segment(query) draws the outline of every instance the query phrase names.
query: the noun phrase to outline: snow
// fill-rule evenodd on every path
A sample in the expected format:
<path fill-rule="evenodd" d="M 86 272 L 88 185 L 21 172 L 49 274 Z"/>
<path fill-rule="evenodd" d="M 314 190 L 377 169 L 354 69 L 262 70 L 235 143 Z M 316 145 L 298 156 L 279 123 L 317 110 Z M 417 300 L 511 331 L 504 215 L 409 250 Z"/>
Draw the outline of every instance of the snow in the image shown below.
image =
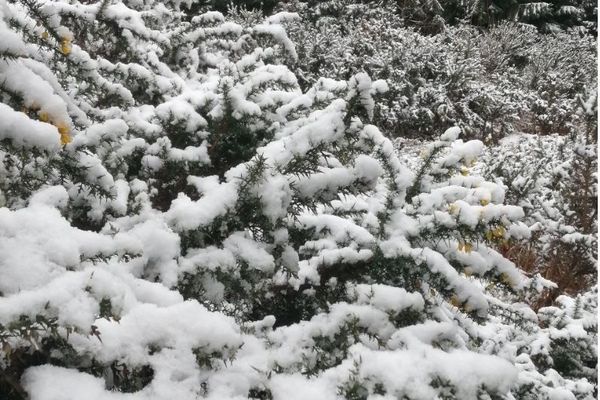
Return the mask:
<path fill-rule="evenodd" d="M 38 110 L 39 115 L 46 114 L 51 122 L 55 124 L 63 123 L 71 126 L 71 119 L 67 111 L 67 107 L 61 97 L 57 95 L 49 82 L 29 68 L 17 63 L 12 63 L 2 62 L 0 65 L 0 80 L 4 81 L 8 89 L 17 93 L 23 98 L 25 107 Z"/>
<path fill-rule="evenodd" d="M 67 204 L 69 200 L 68 194 L 65 188 L 61 186 L 54 186 L 38 190 L 32 195 L 29 201 L 29 206 L 44 205 L 57 208 L 64 208 Z"/>
<path fill-rule="evenodd" d="M 549 396 L 549 400 L 575 400 L 576 398 L 574 394 L 570 391 L 564 388 L 554 388 L 549 391 L 548 396 Z"/>
<path fill-rule="evenodd" d="M 457 140 L 462 130 L 458 127 L 453 127 L 448 129 L 440 136 L 440 140 L 449 142 L 453 142 Z"/>
<path fill-rule="evenodd" d="M 262 248 L 260 243 L 256 242 L 249 238 L 242 232 L 235 232 L 224 241 L 223 244 L 224 248 L 229 250 L 242 261 L 247 263 L 249 267 L 266 272 L 273 272 L 274 268 L 274 260 L 272 255 Z"/>
<path fill-rule="evenodd" d="M 492 391 L 505 392 L 513 385 L 517 375 L 516 369 L 506 361 L 493 357 L 462 351 L 445 352 L 438 349 L 423 347 L 416 352 L 402 350 L 390 351 L 374 351 L 358 345 L 350 351 L 356 359 L 360 357 L 362 362 L 360 373 L 361 377 L 372 377 L 382 382 L 388 391 L 399 397 L 404 396 L 416 399 L 430 399 L 436 397 L 436 392 L 426 383 L 435 377 L 454 384 L 456 388 L 456 394 L 460 399 L 476 398 L 479 385 L 483 384 Z"/>
<path fill-rule="evenodd" d="M 56 1 L 42 3 L 43 21 L 14 2 L 0 1 L 0 53 L 11 55 L 0 67 L 0 139 L 0 365 L 10 365 L 12 351 L 51 357 L 54 364 L 25 365 L 21 384 L 32 400 L 247 399 L 253 389 L 275 399 L 338 399 L 356 383 L 368 399 L 436 399 L 450 392 L 460 400 L 492 396 L 511 399 L 524 388 L 549 400 L 589 399 L 596 387 L 587 365 L 571 377 L 554 364 L 555 353 L 574 343 L 592 354 L 595 350 L 597 287 L 575 297 L 561 295 L 554 305 L 534 311 L 528 304 L 544 289 L 558 287 L 539 275 L 526 274 L 506 256 L 505 247 L 541 236 L 546 250 L 556 243 L 591 247 L 598 238 L 566 223 L 563 199 L 546 189 L 557 178 L 566 179 L 574 168 L 565 160 L 552 161 L 548 174 L 517 173 L 512 180 L 498 178 L 489 168 L 506 166 L 506 153 L 523 154 L 523 162 L 545 166 L 529 154 L 535 137 L 517 136 L 504 139 L 498 148 L 488 149 L 462 122 L 436 137 L 419 143 L 393 142 L 375 124 L 381 124 L 381 94 L 396 95 L 397 86 L 360 71 L 340 78 L 296 79 L 302 60 L 285 27 L 299 28 L 299 14 L 278 12 L 254 25 L 213 12 L 186 18 L 180 0 L 109 2 L 99 16 L 99 5 Z M 153 370 L 148 383 L 132 378 L 133 392 L 126 394 L 119 374 L 140 374 L 141 368 Z M 107 23 L 121 29 L 120 48 L 98 30 Z M 555 155 L 563 139 L 549 137 L 540 142 Z M 578 143 L 577 152 L 595 158 L 593 146 Z M 422 111 L 428 116 L 438 116 L 444 105 Z M 404 29 L 394 32 L 411 40 L 419 35 Z M 585 113 L 593 113 L 594 104 L 582 100 Z M 515 191 L 533 192 L 516 203 Z M 72 142 L 60 144 L 66 130 Z M 424 147 L 421 159 L 412 152 Z M 247 146 L 240 153 L 232 143 Z"/>
<path fill-rule="evenodd" d="M 233 182 L 217 183 L 214 177 L 203 179 L 194 179 L 189 182 L 200 188 L 203 195 L 198 201 L 193 201 L 184 194 L 179 194 L 177 198 L 173 202 L 166 216 L 167 220 L 179 230 L 191 230 L 196 228 L 201 225 L 205 225 L 209 223 L 219 216 L 223 216 L 234 206 L 237 199 L 237 191 Z"/>
<path fill-rule="evenodd" d="M 289 206 L 292 199 L 292 190 L 289 182 L 287 178 L 283 176 L 276 176 L 267 177 L 256 189 L 256 194 L 258 195 L 263 206 L 263 212 L 270 220 L 273 223 L 283 218 L 287 215 Z"/>
<path fill-rule="evenodd" d="M 0 234 L 3 238 L 0 245 L 0 267 L 3 277 L 0 287 L 0 291 L 5 295 L 11 294 L 22 290 L 35 288 L 59 276 L 66 266 L 73 267 L 79 264 L 81 256 L 88 257 L 98 253 L 104 253 L 110 251 L 110 239 L 93 233 L 80 231 L 70 227 L 69 223 L 61 217 L 57 209 L 48 206 L 48 203 L 59 204 L 65 200 L 64 189 L 51 188 L 37 193 L 34 197 L 29 207 L 15 211 L 11 211 L 6 208 L 0 208 Z"/>
<path fill-rule="evenodd" d="M 145 271 L 145 275 L 161 282 L 168 287 L 172 287 L 176 285 L 177 281 L 177 265 L 176 260 L 179 256 L 180 252 L 180 237 L 170 229 L 163 221 L 157 220 L 150 220 L 137 224 L 127 231 L 127 235 L 138 240 L 141 245 L 141 251 L 142 257 L 146 266 Z"/>
<path fill-rule="evenodd" d="M 8 106 L 0 103 L 0 113 L 4 116 L 0 120 L 0 139 L 10 139 L 15 145 L 27 148 L 36 147 L 53 151 L 58 150 L 60 145 L 60 137 L 56 128 L 49 124 L 29 119 L 25 114 L 15 111 Z"/>
<path fill-rule="evenodd" d="M 48 364 L 28 369 L 23 377 L 23 382 L 24 386 L 31 395 L 32 400 L 53 400 L 64 399 L 65 394 L 69 394 L 73 396 L 72 398 L 91 398 L 99 400 L 117 400 L 123 398 L 123 394 L 108 392 L 105 389 L 105 383 L 103 379 L 94 377 L 90 375 L 82 374 L 75 370 L 53 366 Z"/>
<path fill-rule="evenodd" d="M 398 312 L 407 308 L 411 308 L 415 311 L 421 311 L 424 307 L 424 301 L 420 294 L 416 293 L 409 293 L 402 288 L 398 288 L 385 285 L 369 285 L 361 284 L 350 289 L 351 296 L 355 297 L 358 304 L 369 304 L 381 310 Z"/>
<path fill-rule="evenodd" d="M 275 24 L 273 20 L 269 20 L 269 24 L 264 24 L 258 25 L 254 27 L 254 31 L 258 33 L 271 36 L 274 40 L 278 42 L 282 45 L 293 60 L 297 60 L 298 56 L 294 44 L 288 37 L 285 30 L 281 25 Z"/>
<path fill-rule="evenodd" d="M 328 385 L 327 381 L 321 379 L 315 380 L 310 380 L 298 373 L 296 374 L 289 374 L 276 376 L 270 386 L 274 400 L 282 400 L 286 399 L 295 400 L 300 400 L 308 398 L 317 398 L 325 400 L 333 400 L 338 398 L 337 391 L 332 385 Z"/>

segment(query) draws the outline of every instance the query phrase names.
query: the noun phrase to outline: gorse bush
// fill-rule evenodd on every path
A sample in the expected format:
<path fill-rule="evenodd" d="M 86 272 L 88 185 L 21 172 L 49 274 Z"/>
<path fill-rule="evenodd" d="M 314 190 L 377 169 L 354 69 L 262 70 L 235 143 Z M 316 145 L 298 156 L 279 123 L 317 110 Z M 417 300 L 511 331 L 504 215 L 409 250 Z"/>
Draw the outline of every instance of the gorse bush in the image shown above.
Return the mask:
<path fill-rule="evenodd" d="M 511 1 L 493 0 L 486 2 L 471 0 L 464 1 L 450 0 L 441 1 L 435 0 L 382 0 L 375 2 L 360 0 L 289 0 L 287 1 L 265 1 L 263 7 L 256 7 L 257 3 L 253 1 L 231 2 L 253 9 L 262 9 L 269 12 L 274 8 L 288 7 L 290 3 L 313 10 L 310 14 L 337 18 L 344 17 L 350 8 L 352 15 L 356 16 L 369 11 L 374 5 L 385 7 L 388 14 L 397 15 L 407 27 L 412 27 L 424 34 L 437 34 L 446 27 L 467 23 L 484 29 L 496 26 L 506 21 L 518 22 L 530 25 L 541 32 L 552 33 L 568 30 L 584 33 L 590 32 L 596 35 L 597 29 L 597 4 L 588 0 L 554 0 L 546 2 L 532 2 L 528 0 L 517 0 Z M 221 12 L 226 9 L 221 3 Z"/>
<path fill-rule="evenodd" d="M 305 59 L 283 28 L 299 19 L 296 13 L 279 13 L 263 19 L 246 13 L 246 23 L 228 21 L 220 12 L 189 13 L 190 4 L 177 2 L 45 2 L 0 0 L 0 188 L 4 207 L 0 208 L 0 397 L 10 399 L 240 399 L 368 399 L 384 398 L 433 399 L 592 398 L 596 395 L 593 294 L 559 298 L 559 306 L 533 311 L 526 303 L 554 284 L 536 273 L 526 274 L 498 251 L 499 246 L 519 243 L 532 237 L 523 208 L 506 203 L 508 188 L 478 173 L 478 159 L 486 149 L 481 140 L 462 140 L 460 126 L 441 130 L 423 148 L 419 159 L 408 161 L 374 123 L 383 120 L 381 110 L 394 86 L 358 70 L 343 77 L 297 78 Z"/>
<path fill-rule="evenodd" d="M 504 248 L 522 268 L 534 272 L 539 272 L 559 285 L 560 289 L 544 300 L 549 302 L 565 291 L 574 294 L 591 287 L 596 282 L 597 268 L 597 149 L 597 94 L 594 92 L 580 98 L 580 104 L 574 119 L 579 121 L 579 129 L 567 136 L 514 136 L 506 139 L 496 148 L 490 149 L 482 163 L 485 176 L 501 178 L 507 186 L 507 199 L 512 203 L 522 206 L 526 215 L 525 222 L 533 231 L 532 238 L 526 244 Z"/>
<path fill-rule="evenodd" d="M 302 62 L 297 64 L 295 71 L 301 84 L 306 88 L 322 75 L 345 79 L 356 73 L 365 72 L 375 79 L 386 79 L 390 89 L 377 104 L 374 122 L 392 136 L 433 139 L 440 131 L 459 125 L 467 137 L 495 142 L 513 132 L 543 134 L 568 133 L 576 122 L 571 119 L 578 106 L 577 96 L 596 81 L 596 41 L 593 36 L 574 32 L 562 32 L 551 35 L 541 34 L 532 26 L 514 22 L 503 22 L 483 31 L 471 25 L 447 26 L 435 35 L 424 35 L 406 24 L 409 18 L 395 11 L 395 6 L 388 3 L 376 5 L 350 1 L 326 2 L 314 9 L 301 2 L 286 3 L 285 9 L 299 12 L 303 19 L 291 24 L 288 30 Z M 257 14 L 232 12 L 232 16 L 240 20 Z"/>

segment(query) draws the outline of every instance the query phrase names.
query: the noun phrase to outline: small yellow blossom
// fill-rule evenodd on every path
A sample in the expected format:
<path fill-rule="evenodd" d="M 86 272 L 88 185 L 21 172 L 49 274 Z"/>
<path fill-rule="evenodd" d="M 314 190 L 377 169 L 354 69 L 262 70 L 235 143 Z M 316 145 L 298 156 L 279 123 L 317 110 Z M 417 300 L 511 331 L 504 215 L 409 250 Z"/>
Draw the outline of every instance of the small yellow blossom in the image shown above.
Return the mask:
<path fill-rule="evenodd" d="M 61 42 L 61 52 L 65 55 L 71 54 L 70 53 L 72 49 L 72 45 L 70 39 L 66 38 L 63 38 Z"/>
<path fill-rule="evenodd" d="M 457 295 L 455 294 L 453 294 L 450 299 L 450 304 L 451 304 L 455 307 L 460 307 L 461 303 Z"/>
<path fill-rule="evenodd" d="M 458 246 L 458 250 L 467 253 L 471 253 L 473 249 L 473 245 L 471 243 L 463 242 L 459 242 Z"/>
<path fill-rule="evenodd" d="M 488 205 L 491 202 L 487 199 L 481 199 L 480 202 L 481 205 L 484 206 Z"/>
<path fill-rule="evenodd" d="M 45 40 L 49 38 L 49 35 L 48 31 L 43 31 L 41 34 L 41 38 Z"/>
<path fill-rule="evenodd" d="M 40 112 L 39 115 L 39 120 L 42 122 L 48 122 L 49 120 L 49 116 L 47 112 Z"/>
<path fill-rule="evenodd" d="M 461 175 L 466 176 L 470 173 L 469 172 L 468 168 L 463 166 L 463 167 L 460 168 L 460 171 Z"/>
<path fill-rule="evenodd" d="M 449 213 L 454 215 L 458 213 L 460 210 L 457 204 L 453 203 L 449 205 L 447 209 Z"/>
<path fill-rule="evenodd" d="M 501 225 L 494 229 L 493 229 L 492 233 L 494 238 L 498 238 L 499 239 L 504 238 L 505 233 L 505 229 L 504 226 Z"/>
<path fill-rule="evenodd" d="M 71 142 L 72 140 L 70 134 L 61 134 L 61 143 L 63 146 Z"/>
<path fill-rule="evenodd" d="M 71 142 L 72 140 L 69 127 L 67 124 L 61 122 L 61 123 L 56 124 L 56 126 L 60 135 L 61 145 L 65 145 Z"/>
<path fill-rule="evenodd" d="M 506 230 L 504 226 L 500 225 L 500 226 L 485 232 L 485 236 L 488 241 L 494 241 L 503 245 L 508 244 L 508 240 L 504 239 L 505 234 Z"/>
<path fill-rule="evenodd" d="M 500 281 L 510 286 L 514 285 L 513 284 L 513 282 L 510 276 L 506 273 L 502 273 L 500 276 Z"/>

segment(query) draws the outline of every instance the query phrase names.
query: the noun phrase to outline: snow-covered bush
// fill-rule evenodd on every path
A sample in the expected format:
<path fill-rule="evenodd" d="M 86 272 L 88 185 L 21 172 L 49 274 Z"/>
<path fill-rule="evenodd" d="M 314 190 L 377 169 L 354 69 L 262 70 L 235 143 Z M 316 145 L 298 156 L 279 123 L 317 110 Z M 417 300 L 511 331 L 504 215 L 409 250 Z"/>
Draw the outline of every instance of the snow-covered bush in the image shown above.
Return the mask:
<path fill-rule="evenodd" d="M 558 298 L 556 306 L 541 308 L 538 313 L 539 326 L 515 316 L 522 317 L 517 313 L 512 313 L 513 326 L 528 326 L 527 330 L 504 330 L 496 340 L 510 340 L 513 346 L 518 346 L 523 351 L 517 358 L 516 363 L 519 373 L 517 388 L 514 393 L 516 399 L 592 399 L 597 397 L 597 286 L 573 298 L 563 295 Z"/>
<path fill-rule="evenodd" d="M 291 69 L 301 57 L 282 25 L 299 16 L 284 12 L 247 26 L 228 21 L 218 12 L 187 16 L 184 2 L 45 2 L 0 0 L 0 135 L 2 139 L 0 180 L 4 207 L 0 208 L 0 394 L 2 398 L 61 399 L 328 399 L 439 398 L 472 399 L 518 398 L 534 370 L 521 367 L 522 359 L 539 354 L 513 342 L 539 328 L 535 312 L 517 300 L 552 284 L 538 276 L 528 277 L 495 249 L 498 243 L 530 237 L 521 207 L 505 204 L 505 188 L 475 173 L 475 163 L 485 147 L 480 140 L 463 141 L 460 127 L 450 128 L 424 148 L 421 159 L 409 165 L 399 158 L 391 142 L 372 122 L 377 120 L 377 98 L 390 89 L 386 83 L 359 71 L 339 80 L 320 78 L 302 88 Z M 539 392 L 551 400 L 561 394 L 588 400 L 594 391 L 588 359 L 571 358 L 589 368 L 575 374 L 557 369 L 559 381 L 538 379 Z M 562 343 L 546 348 L 555 365 L 566 349 L 588 350 Z M 579 311 L 565 311 L 567 323 L 581 320 Z M 523 317 L 518 325 L 504 314 Z M 563 330 L 563 321 L 547 324 Z"/>
<path fill-rule="evenodd" d="M 389 3 L 375 5 L 346 0 L 320 3 L 312 9 L 302 2 L 285 3 L 285 9 L 299 12 L 302 19 L 289 23 L 289 35 L 296 43 L 301 62 L 294 66 L 302 88 L 307 88 L 323 75 L 348 80 L 354 73 L 365 72 L 374 78 L 387 80 L 389 91 L 382 97 L 375 110 L 375 123 L 395 137 L 419 137 L 431 140 L 440 132 L 452 126 L 460 126 L 468 137 L 495 141 L 515 131 L 544 134 L 569 132 L 575 123 L 572 119 L 577 107 L 576 95 L 596 77 L 596 40 L 591 36 L 572 32 L 553 35 L 540 34 L 531 26 L 513 23 L 503 23 L 482 32 L 469 25 L 445 28 L 435 35 L 427 36 L 407 26 L 407 17 Z M 242 13 L 232 12 L 235 19 L 256 19 L 256 13 Z"/>
<path fill-rule="evenodd" d="M 490 28 L 498 25 L 506 21 L 525 23 L 543 32 L 554 33 L 566 30 L 571 30 L 582 33 L 590 32 L 595 34 L 597 30 L 597 3 L 590 0 L 552 0 L 545 2 L 522 0 L 509 1 L 495 0 L 484 2 L 477 0 L 397 0 L 393 1 L 380 1 L 375 4 L 385 6 L 389 13 L 397 14 L 402 20 L 405 26 L 415 28 L 424 34 L 433 34 L 438 33 L 448 26 L 453 26 L 466 23 L 483 28 Z M 370 2 L 362 0 L 295 0 L 304 6 L 315 10 L 316 14 L 338 17 L 345 14 L 345 8 L 350 7 L 355 8 L 359 12 L 368 8 Z M 288 1 L 278 4 L 285 7 L 292 1 Z M 266 8 L 270 7 L 273 2 L 269 1 Z M 245 1 L 241 3 L 254 3 Z"/>
<path fill-rule="evenodd" d="M 585 96 L 580 97 L 578 111 L 572 119 L 579 124 L 569 136 L 550 136 L 516 135 L 505 139 L 497 146 L 489 149 L 481 164 L 485 176 L 502 180 L 507 187 L 507 200 L 524 208 L 526 217 L 524 221 L 532 230 L 532 239 L 523 246 L 506 247 L 507 254 L 524 269 L 533 272 L 540 272 L 547 278 L 557 283 L 561 289 L 548 297 L 550 301 L 565 290 L 572 294 L 588 288 L 596 282 L 597 268 L 597 111 L 597 96 L 595 91 Z"/>
<path fill-rule="evenodd" d="M 387 6 L 374 7 L 366 4 L 354 4 L 350 2 L 343 2 L 332 16 L 320 9 L 303 8 L 301 3 L 287 7 L 299 11 L 302 19 L 289 26 L 290 35 L 297 44 L 297 50 L 302 61 L 295 70 L 302 83 L 311 84 L 322 75 L 346 79 L 359 72 L 365 72 L 374 77 L 387 80 L 389 90 L 376 106 L 374 122 L 395 136 L 419 136 L 432 138 L 449 127 L 459 125 L 466 129 L 480 121 L 469 105 L 471 97 L 477 97 L 474 81 L 478 68 L 477 62 L 472 59 L 474 48 L 457 50 L 455 46 L 463 46 L 462 40 L 458 45 L 455 36 L 460 36 L 464 32 L 451 30 L 436 36 L 424 36 L 404 25 L 403 19 Z"/>

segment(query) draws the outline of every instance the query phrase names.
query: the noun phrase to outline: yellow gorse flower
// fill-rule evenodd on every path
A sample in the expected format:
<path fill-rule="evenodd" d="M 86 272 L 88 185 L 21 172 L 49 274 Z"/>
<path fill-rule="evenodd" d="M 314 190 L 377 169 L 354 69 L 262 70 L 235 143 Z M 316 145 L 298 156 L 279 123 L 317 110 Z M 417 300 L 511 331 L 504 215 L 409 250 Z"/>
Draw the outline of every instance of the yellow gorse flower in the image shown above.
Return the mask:
<path fill-rule="evenodd" d="M 504 226 L 498 226 L 498 227 L 492 230 L 492 233 L 495 238 L 503 238 L 505 234 L 506 231 Z"/>
<path fill-rule="evenodd" d="M 507 242 L 504 238 L 506 231 L 505 227 L 501 225 L 485 232 L 485 236 L 488 241 L 494 241 L 503 243 L 503 244 Z"/>
<path fill-rule="evenodd" d="M 70 53 L 72 49 L 72 45 L 70 39 L 66 38 L 63 38 L 61 42 L 61 52 L 65 55 L 71 54 Z"/>
<path fill-rule="evenodd" d="M 70 129 L 68 125 L 62 122 L 59 123 L 55 125 L 57 128 L 60 135 L 60 139 L 63 146 L 71 142 L 72 140 L 70 133 Z"/>
<path fill-rule="evenodd" d="M 500 276 L 500 281 L 510 286 L 514 285 L 513 284 L 513 281 L 510 276 L 506 273 L 502 273 Z"/>
<path fill-rule="evenodd" d="M 460 307 L 461 303 L 457 295 L 455 294 L 453 294 L 450 299 L 450 304 L 451 304 L 455 307 Z"/>
<path fill-rule="evenodd" d="M 63 146 L 71 142 L 72 138 L 70 132 L 70 128 L 68 124 L 63 121 L 57 121 L 51 118 L 49 114 L 44 111 L 38 113 L 39 121 L 47 123 L 52 123 L 57 129 L 60 136 L 60 141 Z"/>
<path fill-rule="evenodd" d="M 466 303 L 461 302 L 461 301 L 456 294 L 453 294 L 450 299 L 449 302 L 451 305 L 457 308 L 461 309 L 465 312 L 468 313 L 473 311 L 473 307 L 467 303 L 465 302 Z"/>
<path fill-rule="evenodd" d="M 447 209 L 450 214 L 457 214 L 460 210 L 457 204 L 453 203 L 449 205 Z"/>
<path fill-rule="evenodd" d="M 471 243 L 463 242 L 459 242 L 458 246 L 458 250 L 467 253 L 471 253 L 473 249 L 473 245 Z"/>

